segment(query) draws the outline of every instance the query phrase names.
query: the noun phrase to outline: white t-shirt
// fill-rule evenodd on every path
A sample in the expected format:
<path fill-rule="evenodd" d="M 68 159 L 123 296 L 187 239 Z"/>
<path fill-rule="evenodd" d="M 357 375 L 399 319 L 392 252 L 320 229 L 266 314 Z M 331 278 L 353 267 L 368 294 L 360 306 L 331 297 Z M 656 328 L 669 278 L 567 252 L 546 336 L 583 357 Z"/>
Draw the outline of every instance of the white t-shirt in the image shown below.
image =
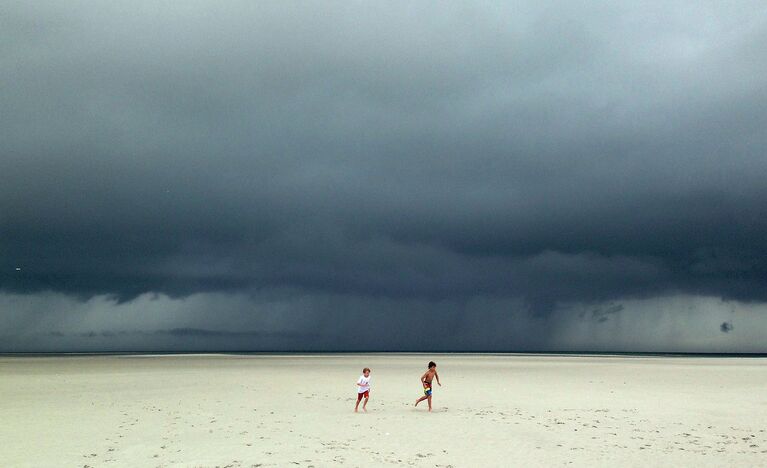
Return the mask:
<path fill-rule="evenodd" d="M 366 377 L 362 374 L 356 383 L 361 384 L 361 385 L 357 387 L 358 389 L 358 393 L 363 393 L 369 390 L 370 388 L 370 377 Z"/>

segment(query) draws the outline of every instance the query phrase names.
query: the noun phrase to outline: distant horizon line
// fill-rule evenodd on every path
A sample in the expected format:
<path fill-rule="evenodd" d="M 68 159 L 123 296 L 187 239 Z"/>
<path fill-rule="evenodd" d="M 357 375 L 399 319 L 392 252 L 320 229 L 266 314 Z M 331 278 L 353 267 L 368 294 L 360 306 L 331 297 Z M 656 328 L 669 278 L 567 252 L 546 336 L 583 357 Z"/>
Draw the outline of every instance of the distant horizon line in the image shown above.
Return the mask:
<path fill-rule="evenodd" d="M 109 355 L 113 356 L 126 355 L 194 355 L 199 354 L 220 355 L 229 354 L 252 355 L 292 355 L 299 354 L 310 355 L 373 354 L 449 354 L 482 355 L 533 355 L 596 356 L 615 356 L 696 357 L 743 357 L 750 358 L 767 357 L 767 352 L 744 353 L 740 352 L 690 352 L 644 351 L 521 351 L 431 350 L 427 351 L 417 350 L 400 351 L 342 350 L 325 350 L 321 351 L 295 350 L 266 351 L 232 350 L 161 351 L 151 350 L 143 350 L 141 351 L 24 351 L 0 352 L 0 357 L 9 356 L 89 356 Z"/>

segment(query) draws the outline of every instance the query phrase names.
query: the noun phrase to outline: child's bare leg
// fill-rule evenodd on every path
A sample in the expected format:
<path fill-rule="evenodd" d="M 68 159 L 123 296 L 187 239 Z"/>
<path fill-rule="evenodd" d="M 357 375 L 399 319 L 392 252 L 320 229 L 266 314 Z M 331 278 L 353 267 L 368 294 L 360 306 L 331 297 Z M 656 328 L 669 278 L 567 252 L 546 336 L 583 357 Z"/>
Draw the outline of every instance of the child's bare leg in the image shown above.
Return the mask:
<path fill-rule="evenodd" d="M 431 413 L 432 409 L 432 396 L 430 395 L 426 398 L 428 399 L 428 404 L 429 410 Z"/>
<path fill-rule="evenodd" d="M 425 396 L 422 397 L 416 400 L 415 405 L 415 406 L 422 401 L 423 401 L 428 398 Z"/>
<path fill-rule="evenodd" d="M 358 399 L 356 403 L 354 411 L 357 412 L 358 412 L 359 402 L 360 404 L 360 399 Z"/>
<path fill-rule="evenodd" d="M 367 403 L 369 399 L 370 398 L 365 398 L 364 400 L 363 407 L 363 411 L 367 412 L 366 407 Z"/>

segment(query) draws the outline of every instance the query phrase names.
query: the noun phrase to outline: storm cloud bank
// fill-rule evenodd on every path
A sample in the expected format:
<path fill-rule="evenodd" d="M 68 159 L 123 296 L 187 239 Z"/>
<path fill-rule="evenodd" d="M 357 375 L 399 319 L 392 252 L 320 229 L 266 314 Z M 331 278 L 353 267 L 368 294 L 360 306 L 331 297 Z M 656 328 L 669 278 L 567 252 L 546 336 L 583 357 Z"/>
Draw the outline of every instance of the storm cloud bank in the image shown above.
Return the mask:
<path fill-rule="evenodd" d="M 0 290 L 9 297 L 61 294 L 82 302 L 115 297 L 113 308 L 153 293 L 178 301 L 194 296 L 251 298 L 240 314 L 261 314 L 258 297 L 287 293 L 318 317 L 346 318 L 357 310 L 382 310 L 384 345 L 405 346 L 396 338 L 410 318 L 451 317 L 456 347 L 468 346 L 468 333 L 508 346 L 487 329 L 473 327 L 483 310 L 466 304 L 508 304 L 490 321 L 506 328 L 520 313 L 535 321 L 567 316 L 604 325 L 628 312 L 620 304 L 676 296 L 714 298 L 767 310 L 767 131 L 767 9 L 763 2 L 553 3 L 528 2 L 469 4 L 236 2 L 11 4 L 4 5 L 0 21 Z M 228 330 L 283 344 L 288 335 L 260 335 L 262 328 L 240 329 L 211 310 L 201 324 L 136 325 L 122 336 L 178 338 L 186 330 Z M 735 337 L 743 327 L 724 327 L 722 315 L 709 328 L 718 335 Z M 343 317 L 321 312 L 329 296 L 346 305 Z M 322 338 L 300 335 L 318 349 L 333 340 Z"/>

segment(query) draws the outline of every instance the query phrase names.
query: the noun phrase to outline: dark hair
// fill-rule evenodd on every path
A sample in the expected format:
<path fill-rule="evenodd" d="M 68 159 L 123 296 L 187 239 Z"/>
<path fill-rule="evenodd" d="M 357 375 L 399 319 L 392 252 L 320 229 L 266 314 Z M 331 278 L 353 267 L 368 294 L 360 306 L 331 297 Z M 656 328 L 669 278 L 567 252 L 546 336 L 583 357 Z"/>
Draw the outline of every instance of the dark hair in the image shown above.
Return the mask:
<path fill-rule="evenodd" d="M 367 371 L 368 371 L 369 373 L 370 369 L 366 367 L 363 369 L 363 373 Z"/>
<path fill-rule="evenodd" d="M 431 369 L 432 367 L 436 367 L 436 363 L 434 361 L 430 361 L 428 365 L 428 368 Z"/>

